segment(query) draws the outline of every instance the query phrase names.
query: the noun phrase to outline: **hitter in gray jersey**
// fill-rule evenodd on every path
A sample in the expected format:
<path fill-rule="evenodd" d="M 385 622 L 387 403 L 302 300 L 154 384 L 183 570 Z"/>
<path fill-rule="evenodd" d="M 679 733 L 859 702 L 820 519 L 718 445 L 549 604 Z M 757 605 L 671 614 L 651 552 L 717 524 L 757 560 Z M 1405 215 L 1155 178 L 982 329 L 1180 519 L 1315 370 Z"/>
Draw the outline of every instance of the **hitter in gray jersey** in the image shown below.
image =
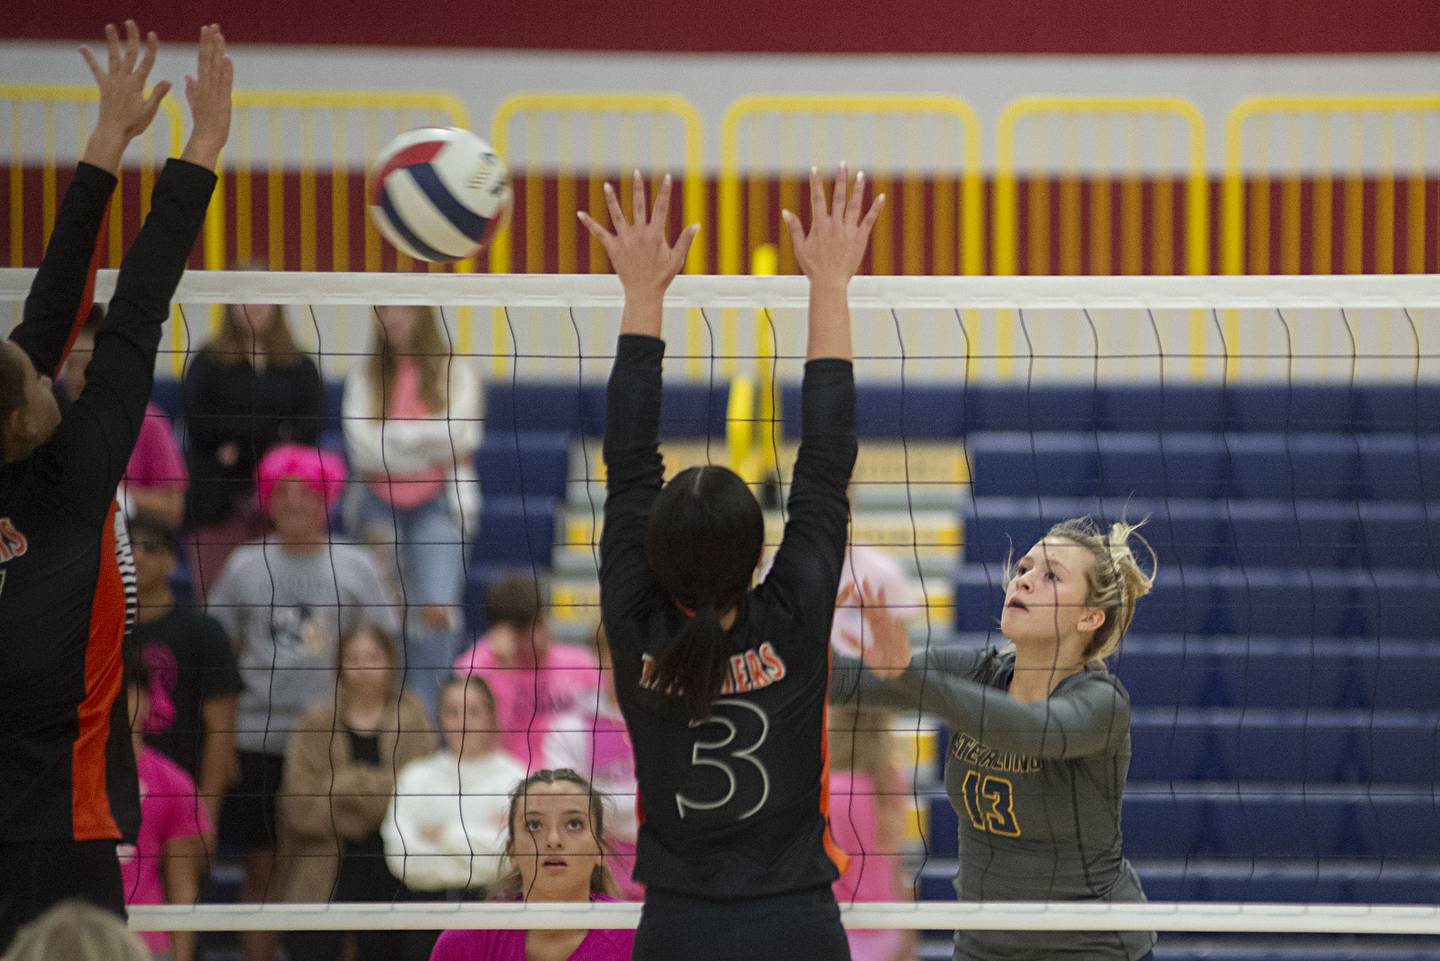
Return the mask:
<path fill-rule="evenodd" d="M 1103 666 L 1132 620 L 1135 603 L 1154 580 L 1140 570 L 1127 544 L 1134 528 L 1117 524 L 1104 536 L 1089 521 L 1069 521 L 1057 526 L 1019 562 L 1008 581 L 1001 629 L 1013 645 L 1005 650 L 936 649 L 910 659 L 904 624 L 884 607 L 883 598 L 864 595 L 872 644 L 893 651 L 891 665 L 909 663 L 898 676 L 884 681 L 855 660 L 836 659 L 830 700 L 871 708 L 918 710 L 944 718 L 954 732 L 945 765 L 945 788 L 959 816 L 959 872 L 954 886 L 964 901 L 1145 901 L 1138 877 L 1122 853 L 1121 808 L 1131 751 L 1129 697 L 1123 685 Z M 1057 957 L 1133 961 L 1147 957 L 1156 940 L 1152 932 L 960 931 L 955 936 L 955 959 L 983 961 L 1038 961 Z M 878 663 L 872 650 L 866 664 Z"/>

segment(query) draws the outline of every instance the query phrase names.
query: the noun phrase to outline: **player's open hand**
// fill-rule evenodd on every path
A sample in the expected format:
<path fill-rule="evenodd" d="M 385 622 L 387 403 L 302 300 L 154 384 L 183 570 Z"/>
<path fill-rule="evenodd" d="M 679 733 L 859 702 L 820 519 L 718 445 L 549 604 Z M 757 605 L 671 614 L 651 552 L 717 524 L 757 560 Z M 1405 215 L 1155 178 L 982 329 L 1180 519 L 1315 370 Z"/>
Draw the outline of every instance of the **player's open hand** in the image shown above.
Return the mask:
<path fill-rule="evenodd" d="M 865 174 L 858 172 L 851 186 L 846 168 L 842 162 L 837 175 L 830 202 L 826 202 L 824 187 L 817 169 L 812 168 L 810 180 L 812 219 L 807 233 L 798 216 L 789 210 L 782 210 L 782 218 L 789 229 L 796 258 L 803 272 L 814 283 L 847 284 L 859 268 L 875 223 L 885 203 L 885 194 L 877 196 L 867 211 L 864 207 Z"/>
<path fill-rule="evenodd" d="M 672 188 L 672 178 L 666 174 L 657 193 L 653 210 L 648 213 L 644 180 L 637 169 L 633 183 L 633 217 L 627 220 L 615 191 L 607 181 L 603 188 L 612 226 L 609 231 L 584 212 L 577 213 L 580 221 L 603 246 L 628 296 L 635 294 L 662 295 L 683 267 L 700 224 L 693 224 L 683 230 L 672 245 L 666 238 Z"/>
<path fill-rule="evenodd" d="M 140 31 L 134 20 L 124 22 L 126 36 L 123 45 L 117 28 L 111 23 L 105 26 L 108 56 L 104 67 L 88 47 L 81 48 L 81 53 L 99 88 L 98 119 L 85 157 L 86 161 L 114 172 L 118 169 L 121 156 L 128 143 L 147 129 L 172 86 L 166 80 L 157 83 L 147 97 L 145 88 L 157 55 L 158 39 L 153 31 L 146 35 L 142 52 Z"/>
<path fill-rule="evenodd" d="M 226 52 L 225 42 L 219 26 L 211 23 L 201 29 L 196 75 L 186 77 L 186 96 L 193 117 L 193 129 L 183 157 L 187 160 L 214 170 L 220 151 L 228 140 L 232 110 L 233 64 Z"/>
<path fill-rule="evenodd" d="M 908 628 L 903 618 L 887 601 L 884 584 L 876 591 L 868 579 L 862 579 L 859 590 L 851 583 L 847 583 L 842 589 L 837 599 L 837 606 L 861 606 L 866 629 L 861 638 L 861 660 L 869 671 L 881 680 L 892 680 L 900 676 L 909 666 L 912 656 L 912 648 Z"/>

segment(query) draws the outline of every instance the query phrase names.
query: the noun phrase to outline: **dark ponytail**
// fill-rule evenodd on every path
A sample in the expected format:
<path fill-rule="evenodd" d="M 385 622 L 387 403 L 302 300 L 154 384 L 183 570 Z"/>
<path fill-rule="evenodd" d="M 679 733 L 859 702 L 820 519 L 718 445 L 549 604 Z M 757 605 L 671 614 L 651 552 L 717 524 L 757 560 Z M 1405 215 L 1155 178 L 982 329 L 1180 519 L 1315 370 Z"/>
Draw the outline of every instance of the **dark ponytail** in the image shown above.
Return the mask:
<path fill-rule="evenodd" d="M 741 604 L 748 589 L 764 543 L 764 519 L 758 502 L 741 477 L 722 467 L 707 466 L 685 469 L 666 485 L 652 507 L 647 530 L 647 556 L 654 576 L 686 616 L 682 628 L 656 662 L 654 690 L 682 698 L 691 721 L 705 720 L 723 685 L 729 660 L 729 636 L 720 619 Z"/>

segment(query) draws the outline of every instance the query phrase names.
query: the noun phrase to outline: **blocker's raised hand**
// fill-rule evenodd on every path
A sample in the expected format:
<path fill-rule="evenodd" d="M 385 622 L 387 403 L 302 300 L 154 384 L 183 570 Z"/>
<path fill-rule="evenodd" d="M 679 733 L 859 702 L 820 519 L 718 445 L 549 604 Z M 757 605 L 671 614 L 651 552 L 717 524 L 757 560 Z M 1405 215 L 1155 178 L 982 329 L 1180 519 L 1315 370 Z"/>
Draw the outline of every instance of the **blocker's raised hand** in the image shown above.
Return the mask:
<path fill-rule="evenodd" d="M 627 220 L 615 191 L 607 181 L 603 188 L 612 226 L 609 231 L 583 210 L 577 214 L 580 221 L 603 246 L 627 295 L 662 295 L 683 267 L 693 240 L 701 226 L 697 223 L 685 228 L 672 245 L 666 238 L 672 186 L 671 176 L 666 175 L 657 193 L 653 210 L 647 215 L 645 182 L 637 169 L 633 176 L 633 215 Z"/>
<path fill-rule="evenodd" d="M 861 660 L 869 671 L 881 680 L 892 680 L 900 676 L 910 664 L 912 657 L 912 646 L 907 625 L 904 620 L 887 602 L 885 588 L 882 584 L 877 591 L 867 578 L 863 580 L 858 591 L 852 583 L 845 584 L 837 599 L 837 606 L 861 606 L 866 626 L 861 646 Z"/>
<path fill-rule="evenodd" d="M 201 28 L 196 74 L 186 77 L 186 95 L 193 117 L 193 128 L 183 158 L 213 170 L 218 162 L 218 155 L 228 139 L 232 112 L 233 62 L 226 53 L 225 40 L 218 23 Z"/>
<path fill-rule="evenodd" d="M 885 203 L 885 194 L 878 195 L 868 210 L 864 209 L 865 174 L 858 171 L 852 189 L 845 165 L 841 163 L 836 178 L 831 199 L 827 205 L 823 184 L 817 169 L 812 167 L 810 180 L 812 217 L 808 233 L 797 215 L 788 210 L 782 210 L 782 218 L 789 228 L 796 258 L 803 272 L 815 283 L 847 283 L 858 270 L 875 223 Z"/>
<path fill-rule="evenodd" d="M 104 67 L 88 47 L 81 47 L 81 53 L 99 88 L 98 118 L 84 160 L 116 173 L 126 145 L 149 127 L 171 86 L 167 81 L 157 82 L 147 98 L 145 87 L 156 58 L 159 43 L 155 32 L 147 33 L 142 53 L 139 27 L 132 19 L 124 23 L 126 37 L 123 46 L 117 29 L 112 23 L 105 26 L 108 58 Z"/>

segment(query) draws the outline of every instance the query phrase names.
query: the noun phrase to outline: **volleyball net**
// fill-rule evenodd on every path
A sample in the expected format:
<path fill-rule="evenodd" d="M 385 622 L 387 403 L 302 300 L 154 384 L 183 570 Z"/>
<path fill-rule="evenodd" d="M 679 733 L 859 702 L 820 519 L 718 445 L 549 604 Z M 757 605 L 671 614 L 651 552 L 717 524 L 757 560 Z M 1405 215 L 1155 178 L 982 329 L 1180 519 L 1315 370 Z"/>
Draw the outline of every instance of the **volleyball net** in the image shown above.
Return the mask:
<path fill-rule="evenodd" d="M 1440 947 L 1440 817 L 1433 787 L 1440 779 L 1440 471 L 1440 276 L 1195 277 L 856 277 L 851 286 L 860 451 L 852 486 L 852 546 L 875 552 L 910 585 L 905 614 L 917 647 L 1004 645 L 998 626 L 1008 552 L 1022 553 L 1055 522 L 1075 515 L 1139 519 L 1159 558 L 1159 579 L 1110 665 L 1132 698 L 1131 758 L 1123 808 L 1124 847 L 1152 904 L 954 902 L 967 831 L 989 831 L 1003 811 L 981 776 L 956 799 L 946 796 L 942 768 L 963 734 L 926 715 L 836 716 L 858 757 L 874 742 L 901 776 L 889 791 L 857 776 L 832 804 L 832 828 L 855 841 L 854 864 L 896 874 L 893 904 L 852 897 L 843 908 L 851 929 L 919 929 L 921 956 L 947 956 L 953 930 L 1162 931 L 1157 957 L 1423 957 Z M 373 354 L 378 305 L 433 306 L 449 353 L 473 367 L 483 387 L 484 408 L 449 415 L 480 424 L 478 448 L 463 453 L 484 499 L 458 545 L 464 596 L 450 598 L 455 650 L 405 670 L 442 670 L 487 627 L 486 590 L 514 574 L 541 586 L 557 645 L 587 646 L 599 621 L 598 548 L 605 483 L 599 438 L 623 292 L 613 276 L 190 272 L 183 280 L 159 364 L 156 399 L 185 435 L 186 410 L 176 378 L 214 333 L 227 305 L 279 305 L 326 386 L 318 443 L 347 455 L 340 383 Z M 680 276 L 666 301 L 667 369 L 661 446 L 670 472 L 697 462 L 726 464 L 755 486 L 767 508 L 767 549 L 777 546 L 799 425 L 807 288 L 803 277 Z M 633 927 L 638 905 L 454 904 L 429 900 L 288 905 L 273 891 L 261 903 L 135 907 L 131 924 L 153 930 L 325 930 Z M 0 269 L 0 317 L 17 318 L 33 272 Z M 837 823 L 867 805 L 884 823 L 877 837 Z M 395 604 L 403 618 L 421 603 L 401 579 Z M 633 795 L 606 788 L 611 808 L 633 807 Z M 114 288 L 109 271 L 100 275 L 97 300 Z M 336 522 L 336 543 L 356 535 Z"/>

